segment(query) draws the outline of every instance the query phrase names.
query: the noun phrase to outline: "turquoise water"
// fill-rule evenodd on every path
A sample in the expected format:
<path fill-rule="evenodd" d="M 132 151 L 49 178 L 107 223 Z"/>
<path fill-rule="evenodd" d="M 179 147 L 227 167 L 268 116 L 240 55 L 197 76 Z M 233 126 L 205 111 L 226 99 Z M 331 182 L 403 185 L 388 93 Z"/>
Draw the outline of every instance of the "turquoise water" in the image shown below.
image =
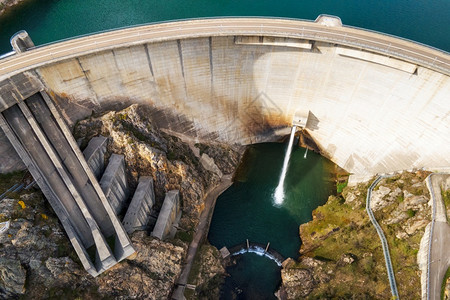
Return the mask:
<path fill-rule="evenodd" d="M 265 16 L 284 17 L 313 20 L 320 14 L 330 14 L 339 16 L 345 24 L 387 33 L 410 39 L 445 50 L 450 52 L 450 0 L 421 1 L 399 0 L 348 0 L 344 1 L 330 0 L 214 0 L 144 0 L 115 1 L 109 0 L 29 0 L 0 18 L 0 53 L 10 51 L 9 39 L 15 32 L 24 29 L 29 32 L 34 42 L 38 45 L 62 39 L 109 29 L 139 24 L 187 18 L 227 16 Z"/>
<path fill-rule="evenodd" d="M 259 255 L 250 253 L 242 255 L 237 258 L 237 263 L 231 267 L 227 268 L 227 272 L 230 276 L 226 278 L 225 282 L 222 288 L 221 300 L 242 299 L 250 300 L 249 299 L 261 300 L 268 299 L 276 299 L 274 293 L 281 283 L 281 278 L 280 269 L 275 262 Z"/>
<path fill-rule="evenodd" d="M 301 242 L 299 236 L 299 225 L 311 220 L 311 213 L 316 207 L 325 203 L 329 195 L 333 193 L 335 188 L 332 174 L 333 164 L 319 155 L 309 151 L 306 160 L 304 157 L 305 149 L 294 146 L 289 163 L 285 184 L 285 199 L 281 205 L 275 205 L 273 196 L 281 171 L 285 150 L 287 144 L 275 143 L 253 144 L 248 149 L 233 185 L 218 198 L 212 220 L 208 238 L 211 244 L 220 249 L 224 246 L 230 248 L 247 240 L 263 244 L 270 242 L 270 247 L 285 257 L 297 258 Z M 224 294 L 234 290 L 243 290 L 243 293 L 258 290 L 265 291 L 264 295 L 270 298 L 280 281 L 279 268 L 274 262 L 265 257 L 260 257 L 255 254 L 243 254 L 238 265 L 227 270 L 232 276 L 227 279 L 224 289 Z M 261 275 L 264 279 L 255 279 Z"/>

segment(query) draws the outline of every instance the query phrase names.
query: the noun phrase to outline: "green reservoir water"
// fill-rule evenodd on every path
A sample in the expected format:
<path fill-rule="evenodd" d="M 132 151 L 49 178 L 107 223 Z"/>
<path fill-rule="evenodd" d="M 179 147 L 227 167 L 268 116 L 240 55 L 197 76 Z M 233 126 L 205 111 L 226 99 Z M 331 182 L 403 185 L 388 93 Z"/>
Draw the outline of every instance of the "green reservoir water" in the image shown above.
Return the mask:
<path fill-rule="evenodd" d="M 450 0 L 421 1 L 399 0 L 348 0 L 344 1 L 330 0 L 214 0 L 131 0 L 127 1 L 107 0 L 28 0 L 0 18 L 0 54 L 10 51 L 9 39 L 16 31 L 26 29 L 37 46 L 47 43 L 80 35 L 132 25 L 188 18 L 228 16 L 261 16 L 284 17 L 313 20 L 320 14 L 332 14 L 340 17 L 344 24 L 383 32 L 420 42 L 450 52 Z"/>
<path fill-rule="evenodd" d="M 335 189 L 332 172 L 334 165 L 326 159 L 312 152 L 308 152 L 306 160 L 304 157 L 305 150 L 294 145 L 289 163 L 285 184 L 285 201 L 280 205 L 275 205 L 273 194 L 278 183 L 285 153 L 287 143 L 264 143 L 249 146 L 245 156 L 236 176 L 236 182 L 218 198 L 212 220 L 208 238 L 211 244 L 220 249 L 224 246 L 228 248 L 244 243 L 248 239 L 252 242 L 260 243 L 265 245 L 270 241 L 270 247 L 285 257 L 297 258 L 301 242 L 299 236 L 299 225 L 311 220 L 311 213 L 316 207 L 325 203 L 329 195 L 333 193 Z M 231 299 L 230 292 L 242 291 L 240 299 L 252 299 L 251 295 L 255 293 L 259 296 L 253 299 L 270 299 L 280 282 L 280 270 L 277 264 L 266 257 L 251 253 L 247 253 L 239 256 L 237 265 L 230 267 L 227 271 L 231 276 L 227 278 L 223 290 L 223 299 Z"/>
<path fill-rule="evenodd" d="M 77 36 L 126 26 L 188 18 L 231 16 L 269 16 L 313 20 L 320 14 L 329 14 L 339 16 L 344 24 L 382 32 L 417 41 L 450 52 L 450 0 L 421 1 L 399 0 L 348 0 L 344 1 L 330 0 L 177 0 L 131 0 L 127 1 L 101 0 L 28 0 L 0 17 L 0 54 L 12 50 L 8 40 L 16 32 L 25 28 L 35 43 L 39 45 Z M 271 247 L 286 257 L 297 257 L 301 242 L 299 238 L 298 227 L 311 219 L 311 211 L 319 205 L 323 204 L 334 189 L 331 177 L 332 163 L 310 151 L 306 159 L 302 158 L 305 150 L 294 146 L 285 183 L 286 199 L 282 205 L 274 205 L 273 196 L 282 167 L 286 144 L 259 144 L 250 146 L 235 183 L 218 198 L 209 235 L 209 242 L 219 248 L 225 246 L 229 247 L 242 243 L 247 239 L 263 244 L 270 242 Z M 280 283 L 280 269 L 274 261 L 254 253 L 247 253 L 237 257 L 237 263 L 226 270 L 231 276 L 226 279 L 222 292 L 222 299 L 231 299 L 234 294 L 239 299 L 274 299 L 273 293 Z"/>

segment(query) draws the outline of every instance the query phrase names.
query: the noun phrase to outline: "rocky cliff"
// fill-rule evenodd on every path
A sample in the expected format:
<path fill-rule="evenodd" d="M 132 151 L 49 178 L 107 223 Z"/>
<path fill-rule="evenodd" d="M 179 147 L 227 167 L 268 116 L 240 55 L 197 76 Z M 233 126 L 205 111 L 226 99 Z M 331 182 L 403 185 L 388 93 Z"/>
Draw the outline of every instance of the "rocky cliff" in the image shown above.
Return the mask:
<path fill-rule="evenodd" d="M 5 13 L 8 9 L 21 3 L 26 1 L 28 0 L 0 0 L 0 16 Z"/>
<path fill-rule="evenodd" d="M 311 299 L 334 298 L 389 299 L 391 294 L 380 240 L 365 211 L 365 197 L 369 183 L 345 188 L 342 195 L 330 197 L 327 203 L 313 211 L 313 221 L 300 226 L 300 234 L 302 241 L 300 261 L 287 263 L 282 271 L 283 289 L 289 299 L 306 298 Z M 417 258 L 420 243 L 425 227 L 431 219 L 431 212 L 428 204 L 429 194 L 424 180 L 429 173 L 423 172 L 410 173 L 406 172 L 399 175 L 382 180 L 373 192 L 372 209 L 388 240 L 393 265 L 400 297 L 406 299 L 419 299 L 421 294 L 420 275 Z"/>
<path fill-rule="evenodd" d="M 204 168 L 190 146 L 176 137 L 161 132 L 154 126 L 147 108 L 135 105 L 120 111 L 94 116 L 77 123 L 74 129 L 74 134 L 82 147 L 95 135 L 101 134 L 109 138 L 107 156 L 113 153 L 124 154 L 130 186 L 135 187 L 139 176 L 152 176 L 155 184 L 156 203 L 155 207 L 156 215 L 161 205 L 166 191 L 179 188 L 182 202 L 183 215 L 177 236 L 172 240 L 160 241 L 149 236 L 150 229 L 136 232 L 130 237 L 137 252 L 135 256 L 122 262 L 95 278 L 87 274 L 82 267 L 55 214 L 39 190 L 33 189 L 10 195 L 0 203 L 0 222 L 10 220 L 10 228 L 0 235 L 0 299 L 6 298 L 43 299 L 49 298 L 66 299 L 165 299 L 170 296 L 174 283 L 181 271 L 186 254 L 187 248 L 204 205 L 205 192 L 219 180 L 218 176 Z M 240 152 L 235 147 L 222 144 L 198 144 L 199 151 L 209 154 L 223 173 L 233 170 L 240 158 Z M 218 257 L 208 252 L 205 257 L 205 265 L 218 267 L 214 269 L 202 267 L 200 274 L 203 284 L 222 271 L 218 262 Z M 2 182 L 2 189 L 7 188 L 21 178 L 21 176 L 10 176 Z"/>

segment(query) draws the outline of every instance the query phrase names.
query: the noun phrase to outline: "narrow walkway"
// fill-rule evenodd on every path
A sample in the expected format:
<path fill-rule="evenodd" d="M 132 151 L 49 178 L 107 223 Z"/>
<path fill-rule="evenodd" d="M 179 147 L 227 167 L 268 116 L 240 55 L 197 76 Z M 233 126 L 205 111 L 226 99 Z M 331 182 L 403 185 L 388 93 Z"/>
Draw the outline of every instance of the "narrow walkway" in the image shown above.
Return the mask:
<path fill-rule="evenodd" d="M 180 300 L 184 300 L 184 292 L 187 282 L 197 250 L 201 243 L 202 239 L 208 231 L 210 222 L 214 209 L 216 201 L 219 195 L 232 185 L 232 175 L 224 175 L 221 179 L 220 183 L 216 187 L 209 191 L 206 197 L 205 202 L 205 208 L 202 213 L 195 233 L 192 241 L 189 246 L 185 265 L 177 282 L 176 287 L 172 296 L 172 299 Z"/>
<path fill-rule="evenodd" d="M 375 218 L 371 209 L 370 204 L 372 191 L 374 187 L 378 184 L 380 180 L 387 176 L 378 176 L 370 186 L 367 192 L 366 205 L 366 210 L 368 214 L 370 219 L 374 226 L 379 236 L 382 243 L 384 257 L 385 257 L 386 266 L 390 284 L 391 292 L 394 299 L 399 299 L 399 297 L 394 274 L 387 241 L 381 228 Z"/>
<path fill-rule="evenodd" d="M 447 250 L 450 249 L 450 226 L 447 221 L 446 210 L 441 194 L 441 185 L 450 175 L 450 174 L 435 174 L 437 173 L 428 175 L 426 180 L 427 186 L 429 190 L 432 202 L 432 220 L 429 241 L 427 268 L 427 278 L 426 299 L 440 299 L 441 286 L 445 274 L 450 265 L 450 252 Z"/>

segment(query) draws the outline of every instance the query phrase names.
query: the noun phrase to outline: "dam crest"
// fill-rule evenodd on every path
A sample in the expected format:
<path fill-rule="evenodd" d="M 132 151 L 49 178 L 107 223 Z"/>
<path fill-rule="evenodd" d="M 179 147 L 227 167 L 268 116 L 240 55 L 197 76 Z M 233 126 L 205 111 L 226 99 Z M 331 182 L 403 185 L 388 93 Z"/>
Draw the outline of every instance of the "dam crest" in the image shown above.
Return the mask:
<path fill-rule="evenodd" d="M 444 170 L 450 168 L 450 129 L 448 96 L 450 92 L 450 54 L 399 38 L 342 25 L 331 17 L 323 17 L 314 22 L 283 19 L 245 18 L 201 19 L 148 25 L 118 30 L 74 39 L 35 48 L 24 32 L 12 39 L 15 53 L 0 60 L 0 111 L 4 111 L 44 90 L 69 126 L 95 112 L 120 108 L 136 103 L 153 107 L 152 117 L 160 128 L 167 129 L 195 138 L 213 141 L 245 144 L 275 140 L 287 134 L 292 120 L 298 112 L 307 112 L 308 120 L 305 128 L 320 148 L 322 154 L 352 174 L 350 183 L 367 180 L 376 174 L 411 169 Z M 3 132 L 0 136 L 0 172 L 9 172 L 23 166 Z"/>

